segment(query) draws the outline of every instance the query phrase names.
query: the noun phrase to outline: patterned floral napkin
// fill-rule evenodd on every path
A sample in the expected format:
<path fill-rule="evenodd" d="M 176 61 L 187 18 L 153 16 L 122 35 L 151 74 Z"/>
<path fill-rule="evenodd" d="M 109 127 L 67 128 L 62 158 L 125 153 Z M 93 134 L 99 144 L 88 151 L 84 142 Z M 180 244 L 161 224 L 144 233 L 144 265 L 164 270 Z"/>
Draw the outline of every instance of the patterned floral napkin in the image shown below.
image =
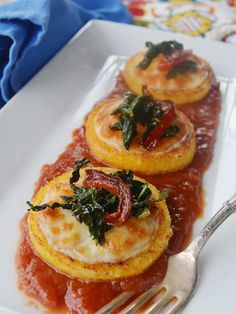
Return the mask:
<path fill-rule="evenodd" d="M 183 33 L 192 36 L 199 36 L 219 40 L 224 42 L 236 44 L 236 6 L 236 0 L 222 1 L 183 1 L 185 0 L 173 1 L 147 0 L 125 0 L 124 2 L 134 17 L 135 24 L 155 28 L 162 30 Z"/>

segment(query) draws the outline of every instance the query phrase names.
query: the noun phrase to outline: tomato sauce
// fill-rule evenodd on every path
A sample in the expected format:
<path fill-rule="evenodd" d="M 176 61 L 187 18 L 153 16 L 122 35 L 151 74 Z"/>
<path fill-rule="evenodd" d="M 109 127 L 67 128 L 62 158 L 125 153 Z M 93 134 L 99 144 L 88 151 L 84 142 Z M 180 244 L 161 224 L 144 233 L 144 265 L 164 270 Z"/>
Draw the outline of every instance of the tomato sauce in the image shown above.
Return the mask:
<path fill-rule="evenodd" d="M 212 159 L 220 108 L 220 93 L 218 84 L 214 83 L 209 94 L 201 101 L 190 104 L 182 105 L 179 109 L 186 113 L 193 123 L 196 131 L 197 148 L 194 160 L 187 168 L 176 172 L 146 177 L 145 179 L 158 187 L 158 189 L 168 188 L 170 192 L 167 202 L 171 217 L 174 234 L 170 241 L 166 253 L 161 257 L 144 273 L 133 277 L 105 282 L 83 282 L 68 277 L 56 271 L 40 259 L 33 251 L 28 235 L 26 220 L 27 215 L 22 219 L 20 228 L 21 236 L 17 254 L 17 267 L 19 286 L 27 295 L 37 300 L 48 309 L 57 310 L 66 308 L 68 313 L 79 314 L 93 313 L 123 291 L 130 290 L 140 293 L 162 280 L 166 271 L 168 256 L 177 253 L 183 249 L 190 238 L 194 221 L 201 215 L 203 207 L 202 190 L 202 178 Z M 53 164 L 43 166 L 40 177 L 35 188 L 35 194 L 48 182 L 57 176 L 72 169 L 76 160 L 85 157 L 89 159 L 95 167 L 103 165 L 91 155 L 85 139 L 85 130 L 83 126 L 73 131 L 73 140 Z M 115 97 L 120 97 L 126 88 L 121 76 L 118 76 L 116 86 L 110 96 Z"/>

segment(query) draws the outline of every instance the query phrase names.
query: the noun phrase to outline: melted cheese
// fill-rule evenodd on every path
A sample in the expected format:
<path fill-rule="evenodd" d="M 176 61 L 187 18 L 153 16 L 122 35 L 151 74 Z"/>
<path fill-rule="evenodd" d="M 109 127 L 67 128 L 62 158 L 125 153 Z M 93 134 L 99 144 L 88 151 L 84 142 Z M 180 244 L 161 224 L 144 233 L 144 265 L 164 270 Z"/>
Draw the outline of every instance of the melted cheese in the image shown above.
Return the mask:
<path fill-rule="evenodd" d="M 116 168 L 131 170 L 142 174 L 149 175 L 166 172 L 175 171 L 183 168 L 191 162 L 195 152 L 195 136 L 194 129 L 192 124 L 185 114 L 176 109 L 177 119 L 172 123 L 179 126 L 180 131 L 174 136 L 160 139 L 157 146 L 152 151 L 148 151 L 140 145 L 139 140 L 144 132 L 145 127 L 138 123 L 137 135 L 132 142 L 129 150 L 126 150 L 123 143 L 122 133 L 111 128 L 117 121 L 117 116 L 111 115 L 112 111 L 121 103 L 122 99 L 107 99 L 94 107 L 90 113 L 86 122 L 86 139 L 90 149 L 97 159 Z"/>
<path fill-rule="evenodd" d="M 156 212 L 144 219 L 130 218 L 126 224 L 119 227 L 114 227 L 105 234 L 105 243 L 102 245 L 98 245 L 91 235 L 86 225 L 80 222 L 74 217 L 70 211 L 57 208 L 56 210 L 48 209 L 39 213 L 38 218 L 39 226 L 48 243 L 53 250 L 60 252 L 74 259 L 88 264 L 101 263 L 113 263 L 123 261 L 148 249 L 152 238 L 158 228 L 158 216 Z M 60 195 L 70 195 L 71 191 L 67 183 L 61 182 L 48 189 L 43 198 L 40 204 L 57 201 L 60 201 Z"/>
<path fill-rule="evenodd" d="M 56 219 L 49 214 L 41 213 L 40 217 L 38 220 L 40 228 L 46 238 L 48 243 L 53 249 L 66 255 L 74 259 L 88 264 L 101 263 L 112 263 L 125 260 L 142 252 L 148 249 L 152 237 L 158 227 L 158 219 L 154 217 L 149 217 L 139 221 L 136 219 L 130 219 L 128 223 L 124 226 L 114 228 L 106 233 L 106 241 L 102 246 L 97 244 L 95 240 L 93 240 L 86 225 L 77 221 L 77 220 L 69 211 L 58 209 L 53 212 L 56 212 Z"/>
<path fill-rule="evenodd" d="M 41 212 L 30 212 L 27 220 L 30 240 L 35 251 L 42 259 L 54 268 L 59 271 L 74 278 L 82 280 L 110 280 L 137 275 L 141 273 L 149 267 L 164 251 L 172 234 L 170 216 L 166 205 L 163 200 L 162 202 L 154 203 L 151 210 L 152 214 L 144 219 L 130 218 L 126 224 L 118 228 L 115 227 L 105 234 L 105 244 L 102 246 L 96 243 L 91 237 L 86 226 L 80 223 L 72 216 L 70 212 L 59 208 L 53 210 L 49 208 Z M 70 171 L 56 178 L 51 181 L 39 191 L 33 200 L 33 204 L 41 204 L 48 202 L 61 201 L 60 195 L 70 195 L 72 192 L 69 185 Z M 149 183 L 153 198 L 157 199 L 159 196 L 159 191 Z M 98 169 L 109 173 L 117 170 L 109 168 L 98 168 Z M 84 168 L 81 171 L 81 183 L 84 173 Z M 145 182 L 143 179 L 135 177 L 140 181 Z"/>
<path fill-rule="evenodd" d="M 146 69 L 142 69 L 137 66 L 144 58 L 145 52 L 141 52 L 132 56 L 126 63 L 123 72 L 123 77 L 129 88 L 129 89 L 138 94 L 142 95 L 142 87 L 145 86 L 151 95 L 160 100 L 172 100 L 177 105 L 193 102 L 201 99 L 209 93 L 213 79 L 214 81 L 214 74 L 208 63 L 202 59 L 194 55 L 190 57 L 191 60 L 197 63 L 197 71 L 193 72 L 186 72 L 169 79 L 167 77 L 168 71 L 158 70 L 158 65 L 163 55 L 160 55 L 153 59 L 150 65 Z"/>
<path fill-rule="evenodd" d="M 110 126 L 114 125 L 117 121 L 117 116 L 111 115 L 112 112 L 118 107 L 122 100 L 113 100 L 111 99 L 108 105 L 99 107 L 96 115 L 93 121 L 93 126 L 96 137 L 100 139 L 110 147 L 112 147 L 118 151 L 122 152 L 123 154 L 128 151 L 124 147 L 121 132 L 111 129 Z M 181 111 L 177 111 L 178 120 L 174 122 L 183 127 L 181 129 L 174 137 L 164 138 L 160 140 L 158 146 L 152 151 L 147 153 L 150 155 L 154 155 L 157 157 L 179 148 L 187 142 L 191 137 L 191 128 L 187 128 L 185 125 L 186 117 Z M 146 155 L 147 151 L 144 147 L 139 144 L 139 140 L 144 132 L 145 128 L 140 123 L 137 128 L 137 136 L 133 141 L 129 150 L 130 154 L 141 155 Z"/>

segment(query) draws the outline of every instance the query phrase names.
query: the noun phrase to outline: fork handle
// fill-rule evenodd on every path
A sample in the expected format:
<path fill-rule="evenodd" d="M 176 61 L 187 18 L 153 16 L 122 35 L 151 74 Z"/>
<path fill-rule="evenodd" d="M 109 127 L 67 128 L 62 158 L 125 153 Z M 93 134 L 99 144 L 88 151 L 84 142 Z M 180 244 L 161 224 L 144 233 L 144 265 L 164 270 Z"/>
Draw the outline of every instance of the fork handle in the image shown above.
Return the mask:
<path fill-rule="evenodd" d="M 185 250 L 185 252 L 188 252 L 192 254 L 197 258 L 205 244 L 216 229 L 220 226 L 223 221 L 233 213 L 236 211 L 236 193 L 235 195 L 225 202 L 224 202 L 222 207 L 205 226 L 199 234 L 195 239 Z"/>

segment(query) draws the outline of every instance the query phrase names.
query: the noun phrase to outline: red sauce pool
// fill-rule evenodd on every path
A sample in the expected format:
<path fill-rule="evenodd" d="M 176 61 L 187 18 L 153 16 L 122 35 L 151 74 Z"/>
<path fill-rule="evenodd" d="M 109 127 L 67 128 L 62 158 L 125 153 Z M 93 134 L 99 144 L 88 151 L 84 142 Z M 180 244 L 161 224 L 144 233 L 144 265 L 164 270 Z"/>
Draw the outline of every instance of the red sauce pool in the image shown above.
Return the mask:
<path fill-rule="evenodd" d="M 197 143 L 197 150 L 193 162 L 183 170 L 172 173 L 146 177 L 147 181 L 151 182 L 160 189 L 168 188 L 170 192 L 167 202 L 171 217 L 174 234 L 169 243 L 167 252 L 152 265 L 147 271 L 140 275 L 125 279 L 99 283 L 91 282 L 83 282 L 68 277 L 57 272 L 34 254 L 28 235 L 26 216 L 22 219 L 20 228 L 21 236 L 17 253 L 17 269 L 19 286 L 27 295 L 37 300 L 48 309 L 57 310 L 66 307 L 69 313 L 78 313 L 82 314 L 93 313 L 124 290 L 132 290 L 138 293 L 161 281 L 166 271 L 168 255 L 177 253 L 183 249 L 190 238 L 194 221 L 201 215 L 203 206 L 202 191 L 202 178 L 212 159 L 220 108 L 220 93 L 218 84 L 213 84 L 211 91 L 206 98 L 198 102 L 181 106 L 181 110 L 187 114 L 195 126 Z M 43 166 L 40 177 L 36 185 L 35 194 L 44 185 L 56 176 L 72 169 L 75 161 L 83 157 L 89 158 L 94 166 L 102 165 L 91 156 L 85 140 L 84 126 L 73 131 L 73 140 L 59 157 L 55 163 Z M 112 93 L 112 97 L 118 97 L 123 93 L 125 86 L 120 76 L 118 77 L 116 86 Z"/>

